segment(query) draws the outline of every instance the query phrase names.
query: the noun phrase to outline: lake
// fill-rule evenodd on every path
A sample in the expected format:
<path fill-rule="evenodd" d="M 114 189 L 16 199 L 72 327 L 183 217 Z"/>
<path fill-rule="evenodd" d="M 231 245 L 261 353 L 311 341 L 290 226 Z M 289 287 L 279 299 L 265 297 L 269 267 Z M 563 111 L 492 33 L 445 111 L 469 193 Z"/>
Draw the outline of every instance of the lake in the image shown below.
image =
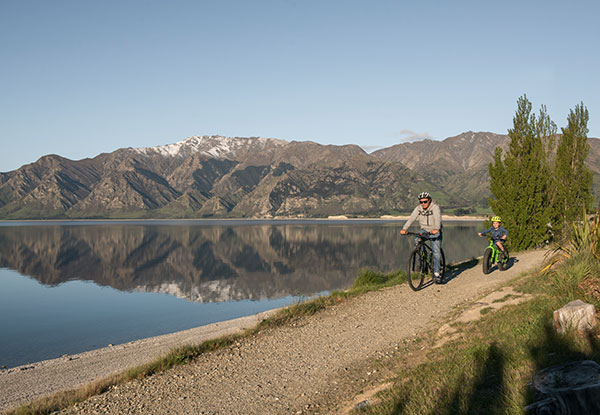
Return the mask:
<path fill-rule="evenodd" d="M 174 220 L 160 221 L 0 222 L 0 366 L 11 367 L 167 333 L 262 312 L 350 286 L 362 267 L 386 272 L 405 268 L 413 238 L 398 235 L 404 221 L 366 220 L 337 221 L 331 220 Z M 484 227 L 481 222 L 448 222 L 444 223 L 444 248 L 447 264 L 480 256 L 488 242 L 475 234 Z"/>

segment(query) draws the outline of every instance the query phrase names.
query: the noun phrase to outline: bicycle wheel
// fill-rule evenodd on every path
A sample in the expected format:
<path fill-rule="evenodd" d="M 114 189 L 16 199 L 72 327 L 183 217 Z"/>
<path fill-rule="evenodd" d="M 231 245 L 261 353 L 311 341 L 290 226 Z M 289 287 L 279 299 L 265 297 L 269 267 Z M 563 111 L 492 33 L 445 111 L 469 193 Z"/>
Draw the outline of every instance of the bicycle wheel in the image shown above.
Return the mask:
<path fill-rule="evenodd" d="M 419 290 L 423 284 L 424 278 L 426 272 L 425 268 L 427 268 L 426 264 L 423 263 L 423 259 L 419 249 L 414 249 L 411 253 L 409 257 L 409 262 L 407 270 L 407 277 L 410 288 L 414 291 Z"/>
<path fill-rule="evenodd" d="M 507 269 L 509 264 L 509 252 L 507 248 L 505 246 L 504 248 L 504 257 L 503 259 L 498 261 L 498 269 L 501 271 L 503 271 Z"/>
<path fill-rule="evenodd" d="M 484 252 L 482 264 L 484 274 L 489 274 L 491 270 L 492 264 L 492 250 L 489 246 Z"/>

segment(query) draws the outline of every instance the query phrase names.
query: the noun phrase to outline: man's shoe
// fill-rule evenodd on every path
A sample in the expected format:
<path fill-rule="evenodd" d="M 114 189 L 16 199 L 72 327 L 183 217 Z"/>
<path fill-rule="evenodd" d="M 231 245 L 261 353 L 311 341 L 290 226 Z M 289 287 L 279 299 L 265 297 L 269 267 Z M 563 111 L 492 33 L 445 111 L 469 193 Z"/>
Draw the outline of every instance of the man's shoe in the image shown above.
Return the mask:
<path fill-rule="evenodd" d="M 434 283 L 438 284 L 442 282 L 442 279 L 439 273 L 434 273 Z"/>

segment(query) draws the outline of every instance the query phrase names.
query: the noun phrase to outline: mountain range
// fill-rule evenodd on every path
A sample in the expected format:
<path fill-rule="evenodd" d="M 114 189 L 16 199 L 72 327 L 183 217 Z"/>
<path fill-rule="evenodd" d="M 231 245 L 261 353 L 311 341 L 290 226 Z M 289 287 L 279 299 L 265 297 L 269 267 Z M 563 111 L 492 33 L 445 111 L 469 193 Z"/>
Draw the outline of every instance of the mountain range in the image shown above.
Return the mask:
<path fill-rule="evenodd" d="M 251 137 L 194 136 L 170 145 L 142 148 L 125 148 L 91 158 L 75 161 L 55 155 L 47 155 L 14 171 L 0 174 L 0 219 L 80 218 L 183 218 L 230 217 L 251 218 L 353 216 L 377 216 L 411 211 L 419 191 L 428 190 L 444 209 L 466 210 L 487 205 L 489 190 L 488 164 L 492 161 L 496 146 L 507 147 L 509 140 L 507 135 L 470 131 L 441 141 L 427 140 L 403 143 L 368 154 L 357 145 L 323 145 L 308 141 L 287 141 L 269 138 Z M 587 161 L 596 178 L 600 173 L 600 140 L 589 137 L 590 151 Z"/>

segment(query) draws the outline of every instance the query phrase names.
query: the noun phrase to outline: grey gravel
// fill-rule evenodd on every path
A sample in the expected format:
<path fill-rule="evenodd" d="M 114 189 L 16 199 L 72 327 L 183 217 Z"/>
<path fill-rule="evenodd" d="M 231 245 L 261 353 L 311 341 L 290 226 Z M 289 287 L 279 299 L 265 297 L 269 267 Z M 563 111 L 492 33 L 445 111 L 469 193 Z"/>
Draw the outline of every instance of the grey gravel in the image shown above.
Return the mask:
<path fill-rule="evenodd" d="M 75 355 L 65 355 L 59 358 L 38 362 L 0 371 L 0 412 L 4 410 L 46 395 L 65 390 L 69 390 L 97 380 L 149 362 L 167 353 L 175 347 L 192 344 L 198 344 L 204 341 L 226 335 L 240 332 L 253 326 L 276 311 L 272 310 L 260 314 L 208 325 L 165 335 L 148 338 L 119 345 L 111 345 L 107 347 Z"/>

